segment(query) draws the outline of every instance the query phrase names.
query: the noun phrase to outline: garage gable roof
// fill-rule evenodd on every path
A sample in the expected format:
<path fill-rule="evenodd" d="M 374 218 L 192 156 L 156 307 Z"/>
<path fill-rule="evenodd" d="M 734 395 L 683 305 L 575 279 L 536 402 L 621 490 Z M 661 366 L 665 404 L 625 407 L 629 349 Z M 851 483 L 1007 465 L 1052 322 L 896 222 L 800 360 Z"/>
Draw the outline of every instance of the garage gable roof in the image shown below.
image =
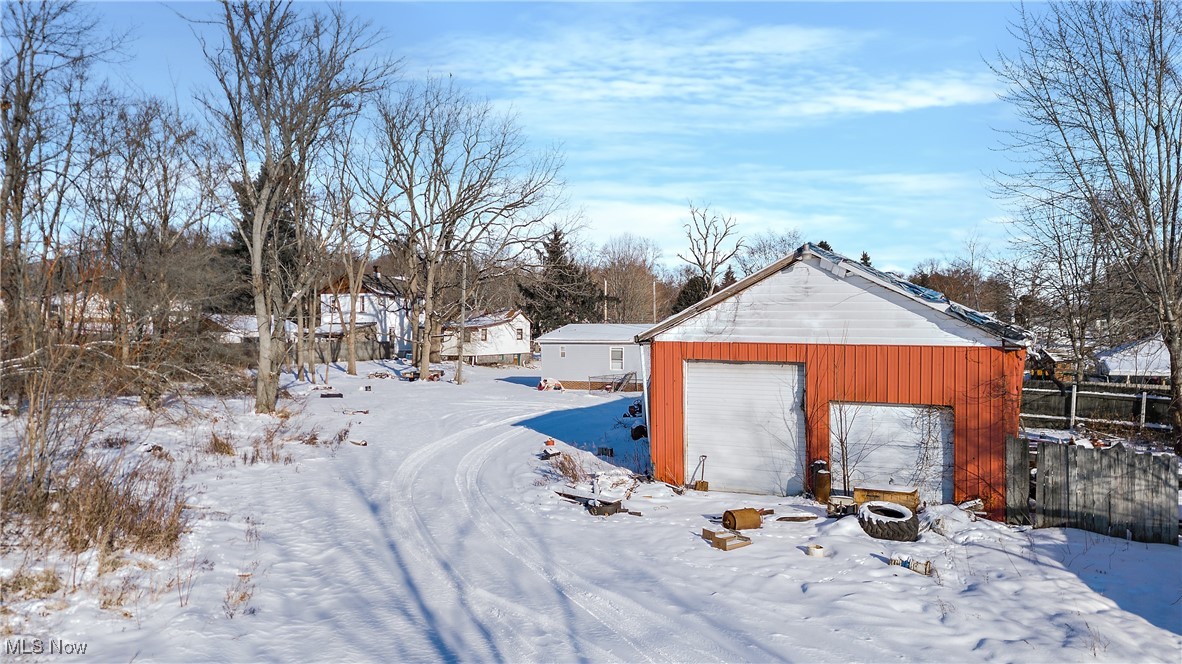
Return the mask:
<path fill-rule="evenodd" d="M 909 282 L 897 276 L 866 266 L 859 262 L 819 247 L 811 243 L 806 243 L 791 254 L 659 323 L 655 326 L 637 335 L 637 342 L 651 341 L 656 336 L 739 294 L 784 269 L 810 256 L 818 258 L 822 267 L 836 274 L 856 274 L 867 281 L 902 295 L 935 311 L 980 329 L 1005 342 L 1025 346 L 1031 342 L 1031 336 L 1025 329 L 1000 321 L 994 317 L 949 300 L 944 294 Z"/>

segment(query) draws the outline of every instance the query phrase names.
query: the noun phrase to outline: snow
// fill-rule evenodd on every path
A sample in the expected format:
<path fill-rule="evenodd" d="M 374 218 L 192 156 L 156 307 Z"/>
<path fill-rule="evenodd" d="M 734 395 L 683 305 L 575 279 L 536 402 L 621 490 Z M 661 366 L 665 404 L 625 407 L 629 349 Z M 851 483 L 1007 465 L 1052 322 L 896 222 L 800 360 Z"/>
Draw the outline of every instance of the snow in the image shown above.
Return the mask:
<path fill-rule="evenodd" d="M 465 327 L 472 328 L 490 327 L 510 323 L 522 313 L 516 309 L 506 309 L 493 312 L 481 312 L 471 316 L 465 320 Z M 458 323 L 453 322 L 446 325 L 447 328 L 452 329 L 460 327 Z"/>
<path fill-rule="evenodd" d="M 238 341 L 247 338 L 258 338 L 258 321 L 256 315 L 242 314 L 225 315 L 221 314 L 212 314 L 210 319 L 228 330 L 227 334 L 236 336 Z M 299 328 L 293 321 L 283 321 L 284 332 L 289 336 L 296 334 Z"/>
<path fill-rule="evenodd" d="M 399 370 L 397 363 L 363 363 L 356 378 L 334 370 L 328 381 L 345 399 L 320 399 L 308 384 L 289 384 L 291 416 L 279 460 L 247 465 L 239 458 L 201 456 L 193 450 L 213 429 L 233 437 L 239 449 L 277 418 L 252 415 L 244 402 L 206 402 L 207 418 L 166 424 L 128 415 L 120 426 L 138 442 L 162 445 L 189 464 L 193 522 L 179 554 L 165 561 L 142 556 L 69 596 L 7 603 L 13 636 L 88 643 L 87 654 L 101 661 L 817 661 L 1177 661 L 1182 647 L 1182 554 L 1179 547 L 1135 543 L 1076 530 L 1016 528 L 978 519 L 954 506 L 935 506 L 921 514 L 921 540 L 909 544 L 870 539 L 853 518 L 827 519 L 821 506 L 803 498 L 693 492 L 677 495 L 666 484 L 638 482 L 625 467 L 643 467 L 648 448 L 629 437 L 628 396 L 535 390 L 538 376 L 516 369 L 465 368 L 466 384 L 366 379 L 367 372 Z M 699 537 L 725 509 L 774 508 L 761 529 L 744 531 L 753 544 L 733 551 L 716 550 Z M 643 516 L 595 517 L 554 490 L 591 491 L 592 486 Z M 538 455 L 547 438 L 597 476 L 572 488 Z M 299 445 L 294 432 L 315 427 L 326 441 L 348 426 L 347 439 L 368 440 L 368 445 Z M 125 577 L 140 589 L 115 609 L 99 609 L 102 588 L 118 588 Z M 933 562 L 936 572 L 928 577 L 888 563 L 893 556 Z M 804 512 L 821 517 L 809 522 L 777 522 L 775 516 Z M 22 563 L 16 554 L 5 555 L 0 574 L 9 575 Z M 250 597 L 229 615 L 229 599 L 244 589 Z M 823 545 L 824 557 L 808 556 L 809 545 Z M 611 447 L 615 457 L 596 458 L 599 447 Z M 76 564 L 93 572 L 95 560 L 82 558 Z"/>
<path fill-rule="evenodd" d="M 1116 377 L 1126 376 L 1141 377 L 1168 377 L 1170 373 L 1168 352 L 1160 334 L 1156 336 L 1122 345 L 1096 354 L 1098 365 L 1103 374 Z"/>
<path fill-rule="evenodd" d="M 634 343 L 635 337 L 649 329 L 652 325 L 620 324 L 570 324 L 547 333 L 538 337 L 536 341 L 540 343 Z"/>

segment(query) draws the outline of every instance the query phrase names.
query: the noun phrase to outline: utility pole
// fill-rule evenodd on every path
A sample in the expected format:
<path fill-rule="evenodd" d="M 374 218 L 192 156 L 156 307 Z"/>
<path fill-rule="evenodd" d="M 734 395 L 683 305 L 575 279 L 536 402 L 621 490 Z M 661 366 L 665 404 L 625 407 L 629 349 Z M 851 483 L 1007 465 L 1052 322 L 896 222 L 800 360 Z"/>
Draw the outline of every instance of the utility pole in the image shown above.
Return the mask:
<path fill-rule="evenodd" d="M 652 322 L 655 323 L 657 322 L 657 316 L 656 293 L 656 279 L 652 283 Z"/>
<path fill-rule="evenodd" d="M 603 296 L 603 322 L 607 324 L 607 311 L 608 307 L 607 300 L 607 281 L 606 276 L 603 281 L 604 285 Z"/>

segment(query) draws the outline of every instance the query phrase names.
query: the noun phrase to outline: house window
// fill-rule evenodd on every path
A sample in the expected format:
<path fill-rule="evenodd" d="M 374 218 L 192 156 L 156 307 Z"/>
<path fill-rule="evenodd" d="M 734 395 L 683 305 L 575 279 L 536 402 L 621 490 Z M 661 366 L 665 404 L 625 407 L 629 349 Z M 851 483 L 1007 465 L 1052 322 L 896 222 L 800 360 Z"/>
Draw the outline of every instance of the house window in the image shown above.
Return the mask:
<path fill-rule="evenodd" d="M 521 342 L 524 338 L 523 333 L 524 335 L 524 330 L 520 328 L 516 328 L 516 339 Z"/>
<path fill-rule="evenodd" d="M 566 355 L 566 347 L 564 346 L 560 346 L 559 350 L 560 352 L 560 357 L 565 359 Z"/>
<path fill-rule="evenodd" d="M 474 331 L 469 329 L 465 331 L 464 335 L 465 343 L 469 343 L 474 341 Z"/>
<path fill-rule="evenodd" d="M 624 368 L 624 349 L 621 347 L 610 348 L 610 370 L 615 371 L 622 371 Z"/>
<path fill-rule="evenodd" d="M 488 333 L 487 329 L 481 329 L 480 332 L 480 338 L 482 342 L 487 342 L 488 340 Z"/>

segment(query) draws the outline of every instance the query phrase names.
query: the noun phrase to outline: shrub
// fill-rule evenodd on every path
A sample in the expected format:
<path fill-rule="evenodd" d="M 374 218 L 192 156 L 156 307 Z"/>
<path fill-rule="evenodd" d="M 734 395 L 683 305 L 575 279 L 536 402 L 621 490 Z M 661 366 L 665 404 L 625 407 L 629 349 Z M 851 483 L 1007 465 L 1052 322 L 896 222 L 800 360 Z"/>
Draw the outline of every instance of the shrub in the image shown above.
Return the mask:
<path fill-rule="evenodd" d="M 215 432 L 210 435 L 209 442 L 207 446 L 206 451 L 213 454 L 228 456 L 234 456 L 236 452 L 233 445 L 230 441 L 228 436 L 222 436 Z"/>
<path fill-rule="evenodd" d="M 35 485 L 7 471 L 3 475 L 5 488 L 3 509 L 6 514 L 23 516 L 22 524 L 27 533 L 47 544 L 60 546 L 71 552 L 81 552 L 94 547 L 127 548 L 152 553 L 170 552 L 186 528 L 187 520 L 183 509 L 184 497 L 179 481 L 168 464 L 161 464 L 145 457 L 127 465 L 122 458 L 99 461 L 79 457 L 53 476 L 52 489 Z"/>

